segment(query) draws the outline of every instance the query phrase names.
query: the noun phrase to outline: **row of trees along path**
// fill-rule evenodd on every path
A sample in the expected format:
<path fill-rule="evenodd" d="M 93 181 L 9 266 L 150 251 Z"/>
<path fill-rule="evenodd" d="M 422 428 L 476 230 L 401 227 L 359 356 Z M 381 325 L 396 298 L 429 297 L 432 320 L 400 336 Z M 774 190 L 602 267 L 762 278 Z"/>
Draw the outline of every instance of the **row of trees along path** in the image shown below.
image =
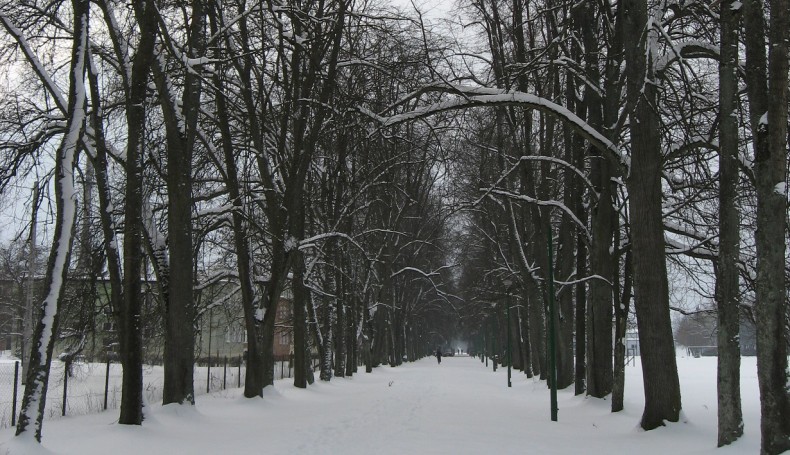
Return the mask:
<path fill-rule="evenodd" d="M 0 190 L 8 203 L 35 179 L 49 203 L 54 226 L 34 331 L 25 342 L 26 389 L 16 434 L 40 440 L 49 368 L 55 347 L 76 355 L 98 331 L 97 301 L 115 322 L 124 377 L 119 424 L 142 424 L 142 367 L 148 334 L 162 341 L 165 370 L 164 403 L 194 404 L 195 327 L 208 311 L 237 302 L 247 342 L 246 398 L 259 397 L 273 381 L 276 317 L 283 293 L 291 295 L 296 387 L 311 384 L 310 352 L 319 352 L 321 381 L 419 357 L 457 337 L 494 349 L 514 344 L 513 366 L 530 375 L 548 376 L 546 330 L 554 313 L 558 387 L 597 397 L 612 396 L 612 412 L 623 409 L 624 337 L 635 312 L 644 372 L 645 406 L 640 426 L 648 430 L 679 419 L 681 397 L 674 355 L 670 310 L 715 312 L 718 316 L 720 446 L 742 435 L 739 381 L 739 329 L 742 319 L 756 325 L 763 454 L 790 450 L 790 401 L 788 397 L 787 210 L 788 0 L 647 1 L 461 0 L 448 22 L 440 22 L 381 3 L 344 0 L 136 2 L 74 0 L 1 2 L 3 70 L 10 74 L 0 110 Z M 101 276 L 109 285 L 88 279 L 91 298 L 66 298 L 68 280 Z M 206 298 L 221 283 L 230 289 L 223 297 Z M 685 296 L 671 274 L 690 281 Z M 558 244 L 555 257 L 545 255 L 547 243 Z M 549 297 L 556 297 L 558 312 L 547 312 Z M 550 270 L 554 268 L 557 288 L 550 289 Z"/>

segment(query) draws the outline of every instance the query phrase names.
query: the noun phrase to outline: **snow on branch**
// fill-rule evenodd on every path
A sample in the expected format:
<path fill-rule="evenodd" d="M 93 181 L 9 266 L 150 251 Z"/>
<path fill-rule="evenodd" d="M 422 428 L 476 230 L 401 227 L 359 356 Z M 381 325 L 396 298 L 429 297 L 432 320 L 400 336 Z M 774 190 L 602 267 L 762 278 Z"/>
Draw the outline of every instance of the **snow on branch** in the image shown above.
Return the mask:
<path fill-rule="evenodd" d="M 197 292 L 203 291 L 223 281 L 231 279 L 238 279 L 238 271 L 231 269 L 221 269 L 209 276 L 204 281 L 193 286 L 193 290 Z"/>
<path fill-rule="evenodd" d="M 66 116 L 68 109 L 67 102 L 65 95 L 61 89 L 54 81 L 32 48 L 24 34 L 4 12 L 0 11 L 0 21 L 7 32 L 15 41 L 24 54 L 25 58 L 32 68 L 44 87 L 46 91 L 50 93 L 58 109 Z M 81 144 L 85 147 L 85 151 L 92 157 L 96 156 L 95 150 L 92 143 L 81 136 L 80 138 Z M 90 124 L 85 124 L 83 133 L 92 139 L 95 135 L 93 128 Z M 91 66 L 89 56 L 85 56 L 86 66 Z M 86 50 L 88 44 L 86 39 Z"/>
<path fill-rule="evenodd" d="M 692 227 L 679 224 L 670 220 L 664 220 L 664 229 L 668 232 L 690 238 L 702 243 L 712 241 L 717 235 L 712 235 L 698 231 Z"/>
<path fill-rule="evenodd" d="M 434 281 L 434 277 L 441 277 L 440 270 L 451 267 L 453 266 L 444 266 L 430 272 L 426 272 L 418 268 L 409 266 L 406 266 L 391 274 L 390 279 L 407 272 L 415 273 L 423 277 L 430 285 L 430 286 L 436 293 L 439 298 L 443 299 L 449 303 L 449 300 L 444 292 L 440 289 L 440 285 Z"/>
<path fill-rule="evenodd" d="M 665 242 L 667 246 L 666 254 L 671 255 L 684 255 L 695 258 L 709 260 L 716 260 L 718 256 L 717 252 L 702 246 L 702 242 L 690 245 L 685 245 L 671 238 L 665 238 Z"/>
<path fill-rule="evenodd" d="M 406 266 L 408 267 L 404 267 L 390 275 L 390 278 L 393 278 L 405 272 L 409 271 L 414 272 L 423 276 L 429 279 L 434 276 L 438 276 L 440 274 L 437 272 L 433 272 L 427 273 L 420 269 L 413 267 Z"/>
<path fill-rule="evenodd" d="M 51 78 L 41 62 L 38 58 L 20 29 L 15 26 L 5 13 L 0 12 L 0 21 L 5 29 L 14 39 L 24 54 L 28 62 L 52 96 L 59 110 L 65 114 L 67 111 L 67 102 L 62 92 Z"/>
<path fill-rule="evenodd" d="M 608 285 L 612 286 L 611 282 L 604 277 L 600 275 L 591 275 L 585 277 L 570 281 L 563 281 L 555 280 L 555 283 L 563 286 L 574 285 L 592 280 L 598 280 L 602 281 Z"/>
<path fill-rule="evenodd" d="M 587 77 L 586 70 L 582 65 L 572 59 L 563 56 L 552 61 L 552 63 L 563 67 L 567 69 L 587 87 L 596 92 L 599 97 L 604 98 L 605 95 L 599 84 L 592 81 Z"/>
<path fill-rule="evenodd" d="M 618 146 L 579 117 L 566 108 L 545 98 L 524 92 L 499 89 L 451 84 L 427 86 L 406 96 L 406 100 L 419 97 L 422 93 L 435 92 L 444 92 L 458 96 L 455 98 L 414 109 L 410 111 L 389 116 L 382 116 L 364 108 L 360 108 L 361 112 L 380 123 L 384 127 L 388 127 L 414 120 L 425 118 L 441 112 L 464 109 L 475 107 L 488 107 L 514 105 L 518 105 L 531 108 L 555 117 L 569 125 L 596 148 L 607 154 L 617 162 L 624 165 Z M 392 107 L 402 104 L 405 100 L 401 100 Z"/>
<path fill-rule="evenodd" d="M 366 256 L 366 251 L 357 241 L 347 234 L 340 232 L 330 232 L 316 235 L 312 237 L 305 239 L 299 242 L 298 249 L 302 250 L 316 247 L 315 242 L 332 238 L 341 238 L 346 240 L 356 247 Z"/>
<path fill-rule="evenodd" d="M 500 175 L 496 182 L 491 186 L 494 188 L 504 181 L 510 174 L 516 170 L 521 162 L 534 161 L 545 161 L 550 162 L 564 166 L 568 168 L 577 175 L 588 188 L 593 198 L 597 200 L 599 196 L 592 183 L 585 175 L 582 170 L 579 169 L 566 161 L 555 157 L 535 155 L 530 155 L 528 156 L 521 156 L 515 164 L 508 170 Z M 487 192 L 471 205 L 478 205 L 488 194 Z"/>
<path fill-rule="evenodd" d="M 655 71 L 659 74 L 676 61 L 682 62 L 688 59 L 696 59 L 705 58 L 715 60 L 719 60 L 720 56 L 720 51 L 719 46 L 698 40 L 689 40 L 678 43 L 674 43 L 671 39 L 661 27 L 657 26 L 660 33 L 664 36 L 667 41 L 671 51 L 656 58 L 654 64 Z"/>
<path fill-rule="evenodd" d="M 211 310 L 215 308 L 221 308 L 227 305 L 232 303 L 241 290 L 241 286 L 235 286 L 226 293 L 214 299 L 207 305 L 197 310 L 197 319 Z"/>
<path fill-rule="evenodd" d="M 584 233 L 589 241 L 591 238 L 590 234 L 585 225 L 573 212 L 573 211 L 560 201 L 552 200 L 542 200 L 529 196 L 515 193 L 495 188 L 482 188 L 479 189 L 487 194 L 491 194 L 535 204 L 541 206 L 556 207 L 565 213 L 579 228 Z"/>

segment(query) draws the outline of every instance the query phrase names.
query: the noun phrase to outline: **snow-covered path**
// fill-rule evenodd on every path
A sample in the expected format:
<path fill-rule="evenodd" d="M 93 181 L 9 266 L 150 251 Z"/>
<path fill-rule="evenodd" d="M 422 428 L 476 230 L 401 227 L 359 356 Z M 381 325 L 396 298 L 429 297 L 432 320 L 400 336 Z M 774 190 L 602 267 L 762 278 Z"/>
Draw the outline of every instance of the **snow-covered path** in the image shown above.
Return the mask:
<path fill-rule="evenodd" d="M 684 406 L 684 421 L 652 432 L 641 432 L 637 426 L 642 409 L 640 368 L 628 366 L 626 411 L 611 415 L 608 401 L 573 396 L 572 390 L 559 391 L 559 422 L 549 422 L 549 396 L 545 383 L 514 372 L 512 389 L 506 386 L 506 369 L 493 372 L 478 360 L 467 357 L 444 358 L 440 366 L 431 358 L 394 368 L 380 367 L 371 374 L 360 373 L 349 379 L 336 378 L 328 383 L 319 383 L 304 390 L 295 389 L 288 380 L 277 381 L 274 391 L 269 389 L 264 399 L 246 400 L 237 389 L 200 397 L 196 407 L 150 405 L 143 427 L 117 426 L 117 410 L 96 415 L 47 420 L 44 426 L 44 453 L 121 455 L 130 454 L 453 454 L 700 454 L 742 454 L 759 452 L 756 385 L 753 359 L 744 358 L 743 389 L 747 436 L 734 446 L 716 450 L 715 358 L 679 359 Z M 0 453 L 23 454 L 38 452 L 36 448 L 13 441 L 11 429 L 0 431 Z"/>

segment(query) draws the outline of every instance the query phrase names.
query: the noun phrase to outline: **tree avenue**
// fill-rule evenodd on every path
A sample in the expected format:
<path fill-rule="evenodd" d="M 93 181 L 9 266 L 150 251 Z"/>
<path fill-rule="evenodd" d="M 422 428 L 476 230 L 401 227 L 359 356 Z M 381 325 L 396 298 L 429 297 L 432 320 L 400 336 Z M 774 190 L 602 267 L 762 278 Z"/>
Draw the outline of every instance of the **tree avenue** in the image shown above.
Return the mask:
<path fill-rule="evenodd" d="M 40 440 L 51 356 L 118 358 L 124 368 L 119 424 L 144 425 L 143 364 L 160 362 L 164 367 L 163 403 L 195 404 L 195 363 L 212 360 L 211 330 L 218 326 L 245 366 L 244 396 L 253 400 L 273 384 L 275 363 L 288 359 L 298 388 L 340 377 L 458 349 L 593 398 L 611 399 L 612 413 L 624 409 L 625 362 L 640 355 L 646 400 L 640 424 L 646 431 L 679 420 L 682 406 L 672 327 L 709 314 L 718 355 L 719 445 L 731 444 L 743 434 L 739 374 L 744 333 L 755 333 L 761 401 L 762 454 L 775 454 L 790 449 L 787 349 L 790 342 L 787 241 L 788 0 L 678 1 L 460 0 L 446 21 L 377 1 L 323 0 L 139 1 L 4 2 L 0 3 L 2 69 L 8 81 L 0 99 L 0 188 L 4 202 L 35 213 L 16 227 L 17 244 L 3 245 L 3 277 L 25 298 L 8 307 L 19 335 L 14 345 L 28 373 L 17 435 Z M 55 221 L 41 249 L 34 228 L 43 215 Z M 26 193 L 35 180 L 47 205 Z M 50 251 L 46 261 L 34 252 Z"/>

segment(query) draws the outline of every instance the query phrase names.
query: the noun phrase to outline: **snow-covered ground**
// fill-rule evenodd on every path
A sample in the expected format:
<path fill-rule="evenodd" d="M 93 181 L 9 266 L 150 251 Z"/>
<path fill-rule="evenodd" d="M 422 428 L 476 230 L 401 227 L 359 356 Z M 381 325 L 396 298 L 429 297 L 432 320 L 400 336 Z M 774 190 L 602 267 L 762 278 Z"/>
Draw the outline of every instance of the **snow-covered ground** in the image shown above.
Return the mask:
<path fill-rule="evenodd" d="M 151 404 L 146 407 L 147 417 L 141 428 L 117 425 L 117 409 L 93 415 L 46 420 L 42 447 L 14 440 L 13 429 L 0 430 L 0 454 L 169 454 L 427 454 L 673 454 L 759 454 L 759 403 L 755 358 L 743 358 L 742 389 L 746 436 L 732 446 L 716 450 L 716 358 L 678 358 L 684 408 L 682 421 L 648 433 L 637 428 L 643 405 L 640 365 L 627 367 L 626 411 L 615 414 L 609 413 L 609 401 L 573 396 L 572 388 L 559 392 L 559 422 L 550 422 L 549 393 L 544 383 L 514 371 L 512 389 L 506 386 L 506 368 L 493 372 L 477 359 L 466 357 L 448 357 L 440 365 L 430 358 L 395 368 L 379 367 L 371 374 L 360 373 L 349 379 L 334 378 L 330 383 L 318 383 L 305 390 L 295 389 L 289 380 L 281 380 L 260 399 L 244 399 L 237 388 L 199 397 L 196 407 Z"/>
<path fill-rule="evenodd" d="M 46 405 L 45 419 L 61 418 L 63 403 L 63 390 L 66 385 L 66 412 L 68 416 L 74 416 L 97 413 L 104 409 L 104 391 L 107 387 L 107 409 L 117 409 L 120 405 L 122 381 L 122 366 L 117 363 L 108 364 L 97 363 L 75 362 L 72 367 L 72 377 L 64 384 L 65 363 L 53 359 Z M 204 394 L 229 388 L 235 388 L 242 384 L 247 369 L 243 366 L 224 365 L 220 362 L 209 368 L 202 366 L 195 367 L 194 382 L 195 393 L 199 397 Z M 0 355 L 0 429 L 10 426 L 12 422 L 11 416 L 13 412 L 13 388 L 16 360 L 5 352 Z M 163 393 L 164 373 L 162 366 L 143 365 L 143 386 L 146 399 L 153 403 L 161 401 Z M 287 362 L 275 362 L 274 378 L 289 378 L 293 373 Z M 18 384 L 16 410 L 21 407 L 22 391 L 21 368 L 17 373 Z"/>

